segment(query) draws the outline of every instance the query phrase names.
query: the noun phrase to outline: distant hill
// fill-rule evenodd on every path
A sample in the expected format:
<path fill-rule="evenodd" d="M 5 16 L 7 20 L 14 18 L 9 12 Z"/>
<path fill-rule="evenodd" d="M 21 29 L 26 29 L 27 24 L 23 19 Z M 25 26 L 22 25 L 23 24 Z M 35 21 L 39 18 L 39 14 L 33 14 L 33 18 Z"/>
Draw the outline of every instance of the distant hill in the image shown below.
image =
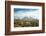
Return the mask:
<path fill-rule="evenodd" d="M 14 19 L 16 20 L 17 19 L 25 21 L 38 21 L 38 19 L 34 19 L 33 17 L 26 17 L 28 16 L 21 18 L 23 19 L 17 18 Z"/>
<path fill-rule="evenodd" d="M 30 20 L 28 21 L 33 20 L 35 19 L 31 17 L 27 18 L 29 17 L 25 17 L 21 19 L 24 20 Z"/>

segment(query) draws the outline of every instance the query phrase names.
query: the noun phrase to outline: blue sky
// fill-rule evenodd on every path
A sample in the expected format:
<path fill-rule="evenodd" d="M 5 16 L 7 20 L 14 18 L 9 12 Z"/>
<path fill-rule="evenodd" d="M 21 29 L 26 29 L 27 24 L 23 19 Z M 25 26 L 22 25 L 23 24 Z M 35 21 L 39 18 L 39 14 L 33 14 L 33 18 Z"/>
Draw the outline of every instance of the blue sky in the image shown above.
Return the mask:
<path fill-rule="evenodd" d="M 26 16 L 29 17 L 33 17 L 35 19 L 39 19 L 39 14 L 38 10 L 40 9 L 31 9 L 19 8 L 14 8 L 14 14 L 15 18 L 22 18 Z"/>

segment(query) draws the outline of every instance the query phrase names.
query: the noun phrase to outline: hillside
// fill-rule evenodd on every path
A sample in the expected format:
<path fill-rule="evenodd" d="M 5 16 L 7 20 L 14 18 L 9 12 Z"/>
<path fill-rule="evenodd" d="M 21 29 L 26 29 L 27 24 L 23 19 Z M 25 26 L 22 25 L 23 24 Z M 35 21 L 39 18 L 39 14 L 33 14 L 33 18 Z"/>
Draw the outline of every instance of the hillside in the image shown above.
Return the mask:
<path fill-rule="evenodd" d="M 39 25 L 39 20 L 37 19 L 35 19 L 31 17 L 25 17 L 21 19 L 20 18 L 18 19 L 15 18 L 14 21 L 14 27 L 35 27 Z"/>

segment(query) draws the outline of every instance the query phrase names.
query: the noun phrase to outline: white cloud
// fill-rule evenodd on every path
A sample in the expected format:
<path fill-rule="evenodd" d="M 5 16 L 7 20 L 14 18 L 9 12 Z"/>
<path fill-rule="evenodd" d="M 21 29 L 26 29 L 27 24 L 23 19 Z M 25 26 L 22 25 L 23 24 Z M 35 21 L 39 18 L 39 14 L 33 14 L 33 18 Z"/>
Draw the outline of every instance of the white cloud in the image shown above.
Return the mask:
<path fill-rule="evenodd" d="M 32 17 L 36 19 L 39 19 L 39 10 L 35 11 L 28 11 L 30 12 L 26 11 L 27 12 L 21 11 L 17 11 L 20 12 L 25 12 L 23 13 L 16 13 L 15 15 L 16 19 L 18 17 L 22 18 L 26 16 L 28 17 Z"/>

